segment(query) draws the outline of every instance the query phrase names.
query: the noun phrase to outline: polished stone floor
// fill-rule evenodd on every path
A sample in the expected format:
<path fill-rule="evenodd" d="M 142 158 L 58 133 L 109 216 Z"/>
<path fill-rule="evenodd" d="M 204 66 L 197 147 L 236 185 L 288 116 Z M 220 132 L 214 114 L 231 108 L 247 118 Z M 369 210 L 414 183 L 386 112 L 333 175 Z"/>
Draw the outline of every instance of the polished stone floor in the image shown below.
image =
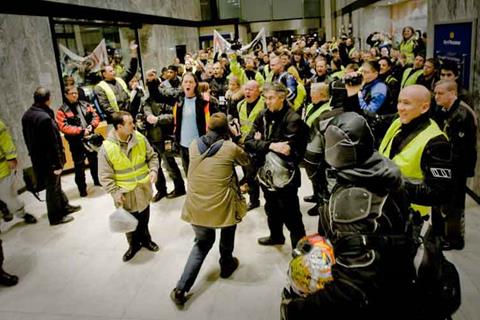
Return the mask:
<path fill-rule="evenodd" d="M 6 270 L 19 276 L 21 280 L 17 286 L 9 288 L 0 287 L 0 320 L 13 320 L 158 319 L 243 319 L 254 320 L 279 319 L 280 292 L 286 281 L 286 269 L 290 256 L 290 244 L 279 247 L 262 247 L 257 245 L 256 238 L 267 235 L 266 220 L 262 206 L 250 212 L 238 227 L 235 252 L 240 260 L 240 267 L 229 280 L 219 278 L 218 251 L 218 242 L 207 258 L 196 282 L 191 291 L 192 295 L 183 309 L 179 309 L 169 300 L 169 295 L 182 271 L 193 241 L 193 231 L 189 225 L 180 220 L 180 211 L 184 198 L 162 200 L 152 205 L 150 228 L 153 238 L 160 246 L 159 252 L 155 253 L 143 250 L 129 263 L 124 263 L 121 258 L 127 246 L 125 237 L 121 234 L 111 233 L 108 226 L 108 216 L 114 210 L 110 196 L 90 182 L 88 198 L 79 198 L 73 179 L 73 174 L 63 176 L 63 186 L 72 203 L 82 205 L 82 210 L 74 215 L 75 219 L 72 223 L 49 227 L 44 203 L 40 203 L 29 194 L 24 193 L 20 196 L 26 203 L 26 209 L 40 220 L 36 225 L 26 225 L 18 219 L 0 225 L 6 258 L 4 266 Z M 467 243 L 464 251 L 446 254 L 457 266 L 461 275 L 463 303 L 454 319 L 479 319 L 480 309 L 480 207 L 469 199 L 467 207 Z M 317 219 L 304 214 L 304 220 L 308 233 L 313 233 L 316 228 Z M 300 192 L 300 198 L 310 193 L 310 184 L 305 180 Z M 311 205 L 301 201 L 301 210 L 305 213 Z"/>

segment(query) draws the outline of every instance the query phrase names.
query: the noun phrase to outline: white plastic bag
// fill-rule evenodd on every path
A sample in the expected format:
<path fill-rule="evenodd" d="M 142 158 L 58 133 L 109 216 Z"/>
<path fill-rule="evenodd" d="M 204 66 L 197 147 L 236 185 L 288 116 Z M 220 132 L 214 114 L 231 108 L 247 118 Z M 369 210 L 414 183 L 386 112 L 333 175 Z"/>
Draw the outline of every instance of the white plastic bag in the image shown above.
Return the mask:
<path fill-rule="evenodd" d="M 123 208 L 119 207 L 110 215 L 109 219 L 110 225 L 110 229 L 112 232 L 125 233 L 132 232 L 136 229 L 138 224 L 138 220 L 131 214 Z"/>

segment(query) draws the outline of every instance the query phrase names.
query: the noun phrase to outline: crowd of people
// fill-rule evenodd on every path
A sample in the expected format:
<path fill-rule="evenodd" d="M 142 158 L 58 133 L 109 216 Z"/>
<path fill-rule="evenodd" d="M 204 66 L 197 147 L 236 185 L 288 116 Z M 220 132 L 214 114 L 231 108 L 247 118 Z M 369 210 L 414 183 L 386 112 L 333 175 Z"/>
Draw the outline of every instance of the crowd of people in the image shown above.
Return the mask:
<path fill-rule="evenodd" d="M 465 244 L 465 207 L 466 179 L 474 175 L 477 154 L 476 147 L 477 118 L 468 92 L 460 86 L 458 66 L 451 61 L 425 57 L 425 37 L 417 38 L 412 27 L 405 27 L 402 40 L 396 47 L 377 32 L 368 37 L 369 50 L 359 50 L 353 38 L 346 35 L 321 44 L 304 37 L 287 46 L 278 41 L 270 42 L 266 51 L 215 53 L 209 48 L 194 54 L 186 53 L 183 64 L 178 60 L 159 71 L 154 68 L 146 71 L 145 90 L 137 74 L 136 44 L 131 44 L 131 60 L 128 68 L 102 67 L 102 80 L 95 87 L 95 101 L 79 100 L 80 91 L 71 80 L 65 88 L 64 102 L 55 113 L 50 107 L 50 91 L 39 87 L 34 94 L 34 103 L 22 118 L 25 140 L 38 181 L 44 181 L 49 222 L 53 225 L 73 221 L 69 214 L 81 209 L 70 204 L 61 189 L 61 176 L 64 160 L 60 132 L 64 134 L 74 159 L 75 179 L 81 197 L 86 197 L 85 162 L 87 158 L 94 184 L 102 186 L 113 198 L 115 206 L 124 208 L 139 221 L 136 230 L 126 234 L 129 246 L 122 259 L 129 262 L 142 247 L 152 251 L 159 249 L 149 233 L 150 203 L 186 195 L 181 218 L 193 226 L 195 242 L 183 272 L 170 297 L 176 304 L 183 305 L 205 258 L 215 241 L 215 229 L 221 229 L 220 250 L 221 278 L 229 278 L 240 263 L 233 254 L 236 227 L 247 211 L 260 206 L 260 189 L 264 195 L 269 234 L 257 240 L 261 246 L 284 245 L 283 225 L 288 228 L 292 250 L 306 234 L 297 192 L 302 182 L 300 171 L 304 167 L 312 186 L 312 194 L 303 199 L 314 204 L 307 214 L 319 217 L 318 232 L 332 240 L 337 261 L 333 268 L 334 281 L 324 289 L 306 297 L 290 297 L 284 300 L 285 309 L 292 319 L 319 309 L 325 314 L 371 314 L 372 305 L 395 308 L 403 315 L 401 305 L 385 304 L 383 297 L 386 293 L 399 297 L 409 289 L 404 286 L 395 293 L 388 286 L 403 284 L 392 273 L 392 264 L 400 263 L 410 268 L 411 258 L 406 248 L 394 248 L 399 252 L 396 258 L 378 246 L 361 246 L 354 236 L 386 236 L 403 234 L 412 213 L 424 221 L 431 217 L 433 234 L 441 239 L 443 248 L 461 250 Z M 11 139 L 2 139 L 0 198 L 10 210 L 33 224 L 36 218 L 24 213 L 8 183 L 16 164 Z M 101 118 L 111 126 L 104 142 L 95 132 Z M 169 193 L 161 163 L 175 185 Z M 12 276 L 2 270 L 2 284 L 13 284 Z M 176 155 L 180 157 L 187 185 L 175 159 Z M 243 177 L 238 179 L 235 166 L 242 166 Z"/>

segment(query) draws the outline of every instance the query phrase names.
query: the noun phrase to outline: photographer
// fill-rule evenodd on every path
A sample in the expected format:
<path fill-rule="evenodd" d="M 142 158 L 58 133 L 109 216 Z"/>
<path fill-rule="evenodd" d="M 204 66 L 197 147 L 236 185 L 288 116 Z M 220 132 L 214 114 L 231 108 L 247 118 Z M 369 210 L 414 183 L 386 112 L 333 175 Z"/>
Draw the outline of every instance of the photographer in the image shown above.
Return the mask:
<path fill-rule="evenodd" d="M 365 88 L 364 79 L 361 73 L 355 72 L 350 72 L 344 77 L 343 82 L 345 86 L 345 90 L 342 97 L 336 101 L 332 101 L 332 108 L 342 107 L 345 112 L 350 111 L 356 112 L 365 117 L 374 134 L 376 145 L 379 143 L 391 122 L 396 114 L 384 115 L 381 116 L 375 112 L 370 111 L 368 108 L 362 108 L 361 100 L 365 103 L 365 98 L 360 98 L 362 89 Z M 338 92 L 337 95 L 341 95 Z"/>
<path fill-rule="evenodd" d="M 75 173 L 75 180 L 81 197 L 87 197 L 87 188 L 85 176 L 85 158 L 88 158 L 91 175 L 95 186 L 101 186 L 98 178 L 97 157 L 97 152 L 91 150 L 87 150 L 84 144 L 88 140 L 92 139 L 96 141 L 98 136 L 94 131 L 99 123 L 99 118 L 92 105 L 78 99 L 78 92 L 77 87 L 74 86 L 65 88 L 65 95 L 66 99 L 63 105 L 57 110 L 56 119 L 59 129 L 64 135 L 69 144 L 74 163 Z"/>

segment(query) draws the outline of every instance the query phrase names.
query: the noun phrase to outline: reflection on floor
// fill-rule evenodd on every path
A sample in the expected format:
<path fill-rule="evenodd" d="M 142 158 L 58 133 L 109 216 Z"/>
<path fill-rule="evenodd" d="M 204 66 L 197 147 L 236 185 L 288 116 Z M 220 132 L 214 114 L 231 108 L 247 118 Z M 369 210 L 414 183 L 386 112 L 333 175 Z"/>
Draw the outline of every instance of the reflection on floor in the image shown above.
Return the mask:
<path fill-rule="evenodd" d="M 26 225 L 18 219 L 0 226 L 6 258 L 4 269 L 21 277 L 19 284 L 11 288 L 0 287 L 0 320 L 14 320 L 157 319 L 250 319 L 279 319 L 280 292 L 286 281 L 285 273 L 291 249 L 289 244 L 279 247 L 263 247 L 256 245 L 257 238 L 268 234 L 263 207 L 258 208 L 249 213 L 237 230 L 235 254 L 240 260 L 240 267 L 229 280 L 219 278 L 218 252 L 217 245 L 207 258 L 192 291 L 193 295 L 181 311 L 169 300 L 169 295 L 181 273 L 193 241 L 193 232 L 189 225 L 180 220 L 180 211 L 185 197 L 170 200 L 164 199 L 152 205 L 150 228 L 153 238 L 160 246 L 160 251 L 156 253 L 143 250 L 129 263 L 122 262 L 122 256 L 128 246 L 124 235 L 110 233 L 108 226 L 108 216 L 114 210 L 110 196 L 90 182 L 88 198 L 79 198 L 72 174 L 62 178 L 64 189 L 72 203 L 82 205 L 82 211 L 74 214 L 75 222 L 52 227 L 48 225 L 45 204 L 39 202 L 26 192 L 20 196 L 25 200 L 27 210 L 40 219 L 37 225 Z M 480 310 L 480 207 L 471 201 L 467 203 L 467 243 L 464 251 L 447 253 L 448 258 L 455 262 L 461 274 L 463 304 L 454 319 L 478 319 Z M 317 218 L 305 215 L 311 204 L 300 201 L 307 233 L 312 233 L 316 230 Z M 304 175 L 300 198 L 311 193 L 311 186 Z"/>

